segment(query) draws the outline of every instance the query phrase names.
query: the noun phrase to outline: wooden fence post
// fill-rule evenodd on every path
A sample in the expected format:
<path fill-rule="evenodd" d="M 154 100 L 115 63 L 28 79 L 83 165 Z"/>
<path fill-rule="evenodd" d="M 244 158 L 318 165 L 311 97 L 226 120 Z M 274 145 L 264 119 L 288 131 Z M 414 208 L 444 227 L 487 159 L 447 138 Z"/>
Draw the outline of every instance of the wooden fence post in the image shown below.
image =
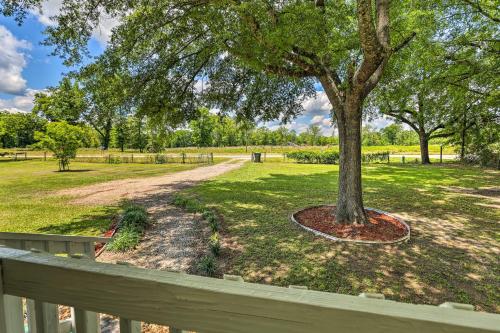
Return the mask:
<path fill-rule="evenodd" d="M 390 164 L 390 152 L 388 152 L 387 157 L 387 163 Z"/>
<path fill-rule="evenodd" d="M 443 145 L 440 145 L 440 163 L 442 163 L 443 157 Z"/>
<path fill-rule="evenodd" d="M 134 161 L 134 155 L 132 152 L 131 157 L 131 163 L 135 162 Z"/>
<path fill-rule="evenodd" d="M 182 153 L 182 164 L 185 164 L 185 157 L 186 157 L 185 153 Z"/>
<path fill-rule="evenodd" d="M 403 154 L 402 158 L 402 162 L 404 165 L 405 161 L 405 157 Z"/>
<path fill-rule="evenodd" d="M 44 155 L 44 161 L 48 160 L 47 159 L 46 157 L 47 153 L 45 150 Z"/>

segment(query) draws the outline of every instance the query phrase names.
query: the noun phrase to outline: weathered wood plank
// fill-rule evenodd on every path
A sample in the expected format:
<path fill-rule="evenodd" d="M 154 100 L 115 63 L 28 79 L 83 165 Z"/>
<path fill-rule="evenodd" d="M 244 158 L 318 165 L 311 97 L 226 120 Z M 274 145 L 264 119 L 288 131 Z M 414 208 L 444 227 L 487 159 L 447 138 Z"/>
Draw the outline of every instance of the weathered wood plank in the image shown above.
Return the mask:
<path fill-rule="evenodd" d="M 135 321 L 120 317 L 120 322 L 119 320 L 120 328 L 120 333 L 141 333 L 141 322 Z M 174 333 L 171 330 L 170 333 Z"/>
<path fill-rule="evenodd" d="M 100 333 L 100 327 L 99 316 L 97 313 L 84 310 L 76 308 L 71 308 L 72 325 L 74 332 L 72 333 Z"/>
<path fill-rule="evenodd" d="M 0 248 L 0 255 L 4 272 L 4 292 L 13 295 L 39 299 L 46 302 L 66 304 L 96 312 L 107 313 L 120 317 L 201 332 L 279 333 L 312 331 L 317 332 L 380 332 L 388 333 L 447 332 L 500 332 L 500 315 L 458 310 L 425 305 L 416 305 L 330 293 L 284 288 L 248 283 L 238 283 L 216 279 L 93 262 L 88 260 L 77 260 L 12 250 L 6 251 Z"/>

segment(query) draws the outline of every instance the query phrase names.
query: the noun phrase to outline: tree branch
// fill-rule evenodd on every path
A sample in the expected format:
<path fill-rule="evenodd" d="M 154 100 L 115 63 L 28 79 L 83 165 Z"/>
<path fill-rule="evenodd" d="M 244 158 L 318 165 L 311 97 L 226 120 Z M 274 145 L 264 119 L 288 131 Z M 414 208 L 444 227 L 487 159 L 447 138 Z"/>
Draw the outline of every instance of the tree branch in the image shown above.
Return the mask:
<path fill-rule="evenodd" d="M 364 85 L 377 70 L 389 54 L 384 51 L 384 46 L 379 39 L 379 36 L 388 47 L 388 13 L 388 0 L 377 0 L 377 23 L 380 23 L 376 32 L 372 18 L 372 0 L 357 0 L 358 28 L 363 56 L 363 61 L 355 73 L 352 81 L 356 88 L 360 89 L 361 94 L 365 94 L 365 89 Z M 383 69 L 379 70 L 382 74 Z"/>

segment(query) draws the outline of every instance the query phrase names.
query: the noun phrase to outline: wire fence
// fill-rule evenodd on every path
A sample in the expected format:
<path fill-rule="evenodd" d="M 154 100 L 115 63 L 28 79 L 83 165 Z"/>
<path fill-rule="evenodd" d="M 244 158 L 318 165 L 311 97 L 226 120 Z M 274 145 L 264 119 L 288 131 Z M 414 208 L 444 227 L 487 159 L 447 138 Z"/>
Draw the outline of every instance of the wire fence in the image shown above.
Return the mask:
<path fill-rule="evenodd" d="M 166 164 L 170 163 L 191 164 L 211 164 L 214 160 L 213 153 L 193 154 L 182 153 L 178 154 L 112 154 L 90 155 L 78 155 L 72 160 L 77 162 L 92 163 L 99 163 L 118 164 L 127 163 L 150 164 Z M 16 153 L 0 154 L 0 160 L 9 160 L 13 161 L 28 160 L 55 160 L 51 153 L 43 152 L 38 152 L 31 154 L 28 152 L 23 152 L 21 153 Z"/>

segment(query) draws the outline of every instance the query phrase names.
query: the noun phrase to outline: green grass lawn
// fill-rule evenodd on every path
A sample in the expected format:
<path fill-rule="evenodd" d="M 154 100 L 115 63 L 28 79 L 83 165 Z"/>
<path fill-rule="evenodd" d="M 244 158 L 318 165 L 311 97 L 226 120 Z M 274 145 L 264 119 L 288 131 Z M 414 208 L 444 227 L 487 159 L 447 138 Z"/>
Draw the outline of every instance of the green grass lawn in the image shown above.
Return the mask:
<path fill-rule="evenodd" d="M 362 292 L 383 292 L 388 299 L 416 303 L 439 304 L 446 301 L 474 304 L 478 310 L 500 312 L 500 267 L 499 263 L 500 175 L 498 171 L 447 165 L 434 165 L 430 166 L 390 164 L 363 165 L 365 202 L 367 206 L 382 209 L 399 215 L 412 226 L 412 240 L 405 244 L 384 246 L 341 244 L 315 237 L 293 225 L 288 218 L 288 214 L 305 206 L 335 202 L 336 196 L 338 165 L 311 165 L 273 162 L 260 164 L 247 164 L 242 168 L 186 191 L 186 195 L 193 196 L 219 211 L 223 217 L 224 255 L 221 264 L 225 273 L 242 275 L 245 280 L 280 285 L 305 285 L 312 289 L 356 295 Z"/>
<path fill-rule="evenodd" d="M 50 196 L 50 192 L 63 189 L 118 179 L 153 176 L 195 168 L 196 164 L 119 164 L 115 165 L 94 163 L 81 163 L 75 162 L 71 164 L 71 172 L 57 172 L 57 161 L 29 161 L 0 162 L 0 231 L 23 232 L 98 235 L 108 227 L 112 217 L 120 210 L 118 206 L 107 207 L 82 205 L 68 205 L 69 198 Z"/>

